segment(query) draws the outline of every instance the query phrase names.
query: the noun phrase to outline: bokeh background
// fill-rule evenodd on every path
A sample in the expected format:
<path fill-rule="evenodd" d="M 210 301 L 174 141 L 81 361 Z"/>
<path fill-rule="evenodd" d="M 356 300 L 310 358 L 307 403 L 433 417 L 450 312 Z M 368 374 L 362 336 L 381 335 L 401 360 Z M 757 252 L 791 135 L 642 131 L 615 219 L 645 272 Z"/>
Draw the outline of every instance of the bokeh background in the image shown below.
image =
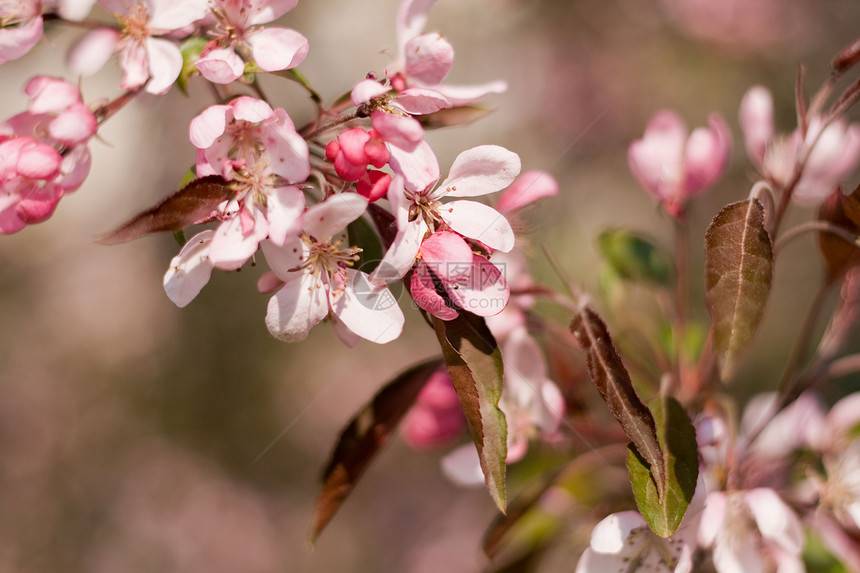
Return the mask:
<path fill-rule="evenodd" d="M 267 299 L 254 289 L 260 267 L 218 274 L 189 308 L 178 310 L 162 292 L 161 277 L 178 248 L 171 236 L 152 236 L 122 246 L 98 246 L 93 239 L 172 191 L 195 158 L 186 123 L 212 101 L 202 85 L 193 81 L 187 98 L 174 88 L 166 97 L 140 97 L 100 130 L 91 176 L 80 190 L 63 200 L 52 220 L 0 240 L 0 572 L 137 572 L 473 572 L 490 567 L 479 548 L 483 530 L 496 513 L 483 489 L 461 489 L 445 481 L 438 466 L 442 452 L 416 453 L 395 437 L 312 550 L 305 543 L 320 473 L 340 429 L 385 381 L 416 361 L 439 353 L 432 333 L 404 300 L 408 323 L 402 339 L 382 347 L 366 343 L 347 351 L 323 324 L 302 344 L 286 345 L 269 337 L 263 321 Z M 597 292 L 595 234 L 610 225 L 631 226 L 669 246 L 671 226 L 626 168 L 626 146 L 641 135 L 648 117 L 660 108 L 676 108 L 692 126 L 704 125 L 710 112 L 723 114 L 736 141 L 728 175 L 692 209 L 693 284 L 701 283 L 701 241 L 705 226 L 721 204 L 746 196 L 752 179 L 737 125 L 737 107 L 746 89 L 759 82 L 775 92 L 779 125 L 793 129 L 792 93 L 797 66 L 806 64 L 810 91 L 826 77 L 831 56 L 860 32 L 860 5 L 854 0 L 650 0 L 645 2 L 589 0 L 441 0 L 431 13 L 429 29 L 443 32 L 457 52 L 451 83 L 476 83 L 500 78 L 509 81 L 509 93 L 487 100 L 495 112 L 474 125 L 428 134 L 445 170 L 457 153 L 475 145 L 495 142 L 519 153 L 525 169 L 546 169 L 559 180 L 562 194 L 529 212 L 531 243 L 548 245 L 576 280 Z M 303 1 L 281 21 L 308 36 L 312 50 L 301 70 L 329 102 L 371 71 L 382 72 L 395 55 L 394 19 L 398 2 Z M 768 316 L 736 391 L 772 386 L 820 274 L 812 239 L 791 246 L 795 259 L 780 266 Z M 2 117 L 24 110 L 26 79 L 41 72 L 65 77 L 63 55 L 79 31 L 56 27 L 42 45 L 21 60 L 0 66 Z M 571 571 L 593 520 L 571 522 L 563 545 L 545 560 L 542 571 Z M 264 77 L 267 93 L 301 125 L 313 114 L 313 105 L 296 85 Z M 118 95 L 119 70 L 114 60 L 99 75 L 80 82 L 88 103 Z M 538 280 L 558 286 L 538 248 L 532 251 Z"/>

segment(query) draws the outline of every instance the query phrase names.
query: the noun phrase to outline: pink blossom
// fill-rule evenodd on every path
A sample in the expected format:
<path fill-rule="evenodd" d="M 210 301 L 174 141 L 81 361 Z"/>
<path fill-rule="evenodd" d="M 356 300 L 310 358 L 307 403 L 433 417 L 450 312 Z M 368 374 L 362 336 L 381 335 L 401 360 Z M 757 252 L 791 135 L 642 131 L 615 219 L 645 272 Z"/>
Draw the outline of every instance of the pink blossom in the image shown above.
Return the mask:
<path fill-rule="evenodd" d="M 466 427 L 466 422 L 458 397 L 446 369 L 443 365 L 433 373 L 418 396 L 414 405 L 403 421 L 402 430 L 403 439 L 411 447 L 417 450 L 423 450 L 446 445 L 462 434 Z"/>
<path fill-rule="evenodd" d="M 244 96 L 223 105 L 211 106 L 192 120 L 189 131 L 191 141 L 198 149 L 197 174 L 201 176 L 218 174 L 235 183 L 237 191 L 233 200 L 221 206 L 222 222 L 213 236 L 208 255 L 211 262 L 216 268 L 227 270 L 239 268 L 254 254 L 260 242 L 267 237 L 277 246 L 283 245 L 289 235 L 298 231 L 299 217 L 305 206 L 303 192 L 293 184 L 305 181 L 310 171 L 307 143 L 296 133 L 293 123 L 283 109 L 274 110 L 263 101 Z"/>
<path fill-rule="evenodd" d="M 726 167 L 731 145 L 731 136 L 723 120 L 716 113 L 709 117 L 709 128 L 698 128 L 688 136 L 687 127 L 681 118 L 674 111 L 664 110 L 654 115 L 646 127 L 644 137 L 630 145 L 628 152 L 628 160 L 631 171 L 641 185 L 660 200 L 668 212 L 676 216 L 681 212 L 687 199 L 708 189 L 719 179 Z"/>
<path fill-rule="evenodd" d="M 803 172 L 795 184 L 792 197 L 801 203 L 809 204 L 822 201 L 860 161 L 860 124 L 848 124 L 839 118 L 825 126 L 822 116 L 815 115 L 810 118 L 805 137 L 798 128 L 789 135 L 775 135 L 772 96 L 766 88 L 756 85 L 745 94 L 740 107 L 740 123 L 744 136 L 746 150 L 751 161 L 765 178 L 782 190 L 795 178 L 798 169 L 802 164 Z"/>
<path fill-rule="evenodd" d="M 262 27 L 275 20 L 296 6 L 297 0 L 215 0 L 212 10 L 216 24 L 211 34 L 214 38 L 195 65 L 204 77 L 216 83 L 229 83 L 239 78 L 244 72 L 244 61 L 252 59 L 263 71 L 277 71 L 294 68 L 305 60 L 309 46 L 306 38 L 294 30 L 276 27 Z"/>
<path fill-rule="evenodd" d="M 8 0 L 0 3 L 0 21 L 2 25 L 0 29 L 0 64 L 22 57 L 34 47 L 42 37 L 43 33 L 42 2 L 38 0 Z"/>
<path fill-rule="evenodd" d="M 398 47 L 398 60 L 387 73 L 395 90 L 402 92 L 410 87 L 422 87 L 435 92 L 455 106 L 464 105 L 475 102 L 490 93 L 503 93 L 507 88 L 507 84 L 501 80 L 479 85 L 455 86 L 441 83 L 448 74 L 453 64 L 454 51 L 450 44 L 438 33 L 423 34 L 427 21 L 429 11 L 437 0 L 404 0 L 398 12 L 396 23 Z"/>
<path fill-rule="evenodd" d="M 25 90 L 31 99 L 28 111 L 17 115 L 0 124 L 0 233 L 12 233 L 20 230 L 25 226 L 43 221 L 51 215 L 64 194 L 76 190 L 82 183 L 90 169 L 90 153 L 85 144 L 96 133 L 97 123 L 94 115 L 82 101 L 80 93 L 75 86 L 65 81 L 45 76 L 37 76 L 28 83 Z"/>
<path fill-rule="evenodd" d="M 357 181 L 365 176 L 370 165 L 380 168 L 386 165 L 389 159 L 389 153 L 381 138 L 374 130 L 367 131 L 361 128 L 354 128 L 342 132 L 337 139 L 328 143 L 326 147 L 326 158 L 333 162 L 337 175 L 347 181 Z"/>
<path fill-rule="evenodd" d="M 172 259 L 163 281 L 165 292 L 172 302 L 181 308 L 186 306 L 195 298 L 210 279 L 213 266 L 209 258 L 209 249 L 214 231 L 206 230 L 194 236 L 184 245 L 179 254 Z"/>
<path fill-rule="evenodd" d="M 496 192 L 510 185 L 521 170 L 518 155 L 498 146 L 484 145 L 462 152 L 453 163 L 448 178 L 434 188 L 432 179 L 424 188 L 414 189 L 405 187 L 403 177 L 396 177 L 389 188 L 388 196 L 397 224 L 398 232 L 374 277 L 376 281 L 391 282 L 405 275 L 414 263 L 425 234 L 445 230 L 452 231 L 482 244 L 489 249 L 507 252 L 514 247 L 515 237 L 508 221 L 496 210 L 481 203 L 464 200 L 442 203 L 444 197 L 474 197 Z M 436 158 L 431 152 L 424 163 L 431 173 Z M 468 257 L 457 261 L 449 258 L 448 261 L 468 265 L 473 259 Z M 426 274 L 416 279 L 426 285 Z M 477 281 L 477 285 L 488 286 L 484 281 Z"/>
<path fill-rule="evenodd" d="M 361 215 L 367 207 L 367 200 L 354 193 L 343 193 L 332 196 L 308 209 L 303 218 L 303 229 L 300 235 L 289 238 L 281 248 L 268 241 L 262 243 L 263 252 L 270 267 L 283 284 L 269 302 L 266 320 L 270 333 L 281 340 L 296 341 L 304 339 L 312 327 L 329 316 L 354 335 L 382 344 L 399 337 L 405 318 L 388 288 L 372 286 L 365 273 L 350 268 L 356 258 L 359 249 L 343 246 L 343 240 L 339 238 L 346 226 Z"/>
<path fill-rule="evenodd" d="M 145 86 L 147 92 L 155 94 L 165 93 L 178 77 L 182 67 L 182 56 L 178 47 L 173 41 L 159 37 L 184 28 L 207 15 L 208 4 L 207 0 L 98 0 L 106 9 L 117 16 L 122 25 L 122 32 L 115 47 L 120 52 L 120 64 L 124 71 L 124 78 L 121 84 L 122 89 L 133 90 Z M 101 39 L 107 38 L 103 32 L 96 30 Z M 108 45 L 102 42 L 100 46 Z"/>

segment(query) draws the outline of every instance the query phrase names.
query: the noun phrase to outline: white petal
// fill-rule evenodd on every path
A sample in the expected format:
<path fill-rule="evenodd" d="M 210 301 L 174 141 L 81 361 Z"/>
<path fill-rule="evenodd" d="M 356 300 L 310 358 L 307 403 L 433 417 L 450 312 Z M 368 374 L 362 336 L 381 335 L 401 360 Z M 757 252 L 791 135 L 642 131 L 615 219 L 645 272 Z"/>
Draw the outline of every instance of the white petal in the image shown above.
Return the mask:
<path fill-rule="evenodd" d="M 507 252 L 513 248 L 515 243 L 515 235 L 507 219 L 496 210 L 486 205 L 472 201 L 461 200 L 445 204 L 438 210 L 442 219 L 455 231 L 467 237 L 479 241 L 491 249 Z"/>
<path fill-rule="evenodd" d="M 170 41 L 156 38 L 147 38 L 145 45 L 148 59 L 150 78 L 145 87 L 146 92 L 153 94 L 161 94 L 167 92 L 173 83 L 177 79 L 182 68 L 182 55 L 177 45 Z"/>
<path fill-rule="evenodd" d="M 707 495 L 705 508 L 702 512 L 698 535 L 698 542 L 703 547 L 709 547 L 713 545 L 719 532 L 723 529 L 723 524 L 725 519 L 727 507 L 727 502 L 725 494 L 721 492 L 714 492 Z"/>
<path fill-rule="evenodd" d="M 579 559 L 574 573 L 605 573 L 617 571 L 623 571 L 627 564 L 622 558 L 616 555 L 598 553 L 587 547 Z"/>
<path fill-rule="evenodd" d="M 473 254 L 470 272 L 455 281 L 443 281 L 446 291 L 453 302 L 458 306 L 478 316 L 492 316 L 501 312 L 507 304 L 510 296 L 510 291 L 507 284 L 496 266 L 480 255 Z"/>
<path fill-rule="evenodd" d="M 343 293 L 332 306 L 333 311 L 348 329 L 360 337 L 379 344 L 387 343 L 399 337 L 405 320 L 395 298 L 387 288 L 373 286 L 365 273 L 346 268 L 347 278 L 347 285 Z"/>
<path fill-rule="evenodd" d="M 406 188 L 415 191 L 422 191 L 437 181 L 440 175 L 438 161 L 427 141 L 422 141 L 411 151 L 407 151 L 392 145 L 388 146 L 390 154 L 390 164 L 393 170 L 404 178 Z"/>
<path fill-rule="evenodd" d="M 610 554 L 623 554 L 626 541 L 632 530 L 648 526 L 637 511 L 624 511 L 609 515 L 596 525 L 592 532 L 590 544 L 591 549 L 599 553 Z"/>
<path fill-rule="evenodd" d="M 461 106 L 470 104 L 482 98 L 491 93 L 504 93 L 507 89 L 507 83 L 500 80 L 483 84 L 469 85 L 458 85 L 442 84 L 433 86 L 433 89 L 445 97 L 454 106 Z"/>
<path fill-rule="evenodd" d="M 287 186 L 274 189 L 267 197 L 267 215 L 269 239 L 278 246 L 283 245 L 289 235 L 299 235 L 301 228 L 302 220 L 301 216 L 305 207 L 304 195 L 300 189 L 294 186 Z"/>
<path fill-rule="evenodd" d="M 357 83 L 351 92 L 351 100 L 354 106 L 358 106 L 372 99 L 388 92 L 390 88 L 386 87 L 376 80 L 366 79 Z"/>
<path fill-rule="evenodd" d="M 189 304 L 209 281 L 213 267 L 208 257 L 209 244 L 215 232 L 211 230 L 206 230 L 192 237 L 183 247 L 178 255 L 172 259 L 170 266 L 164 277 L 163 284 L 167 296 L 180 308 Z"/>
<path fill-rule="evenodd" d="M 291 280 L 295 271 L 302 259 L 306 254 L 306 249 L 301 239 L 294 237 L 287 240 L 282 247 L 278 247 L 268 240 L 262 241 L 260 244 L 262 251 L 267 263 L 276 276 L 283 280 Z"/>
<path fill-rule="evenodd" d="M 499 191 L 511 185 L 521 169 L 521 163 L 518 155 L 502 147 L 493 145 L 483 145 L 465 151 L 458 155 L 452 166 L 447 179 L 439 185 L 439 190 L 444 190 L 446 195 L 458 197 L 471 197 L 478 196 Z"/>
<path fill-rule="evenodd" d="M 121 35 L 117 30 L 106 28 L 97 28 L 83 36 L 74 43 L 67 54 L 67 62 L 72 71 L 76 74 L 87 76 L 92 75 L 99 71 L 113 54 Z"/>
<path fill-rule="evenodd" d="M 402 177 L 396 176 L 389 188 L 387 196 L 397 221 L 398 229 L 395 237 L 380 263 L 371 275 L 371 283 L 378 285 L 389 284 L 403 277 L 413 267 L 424 235 L 428 229 L 422 218 L 413 222 L 408 222 L 408 213 L 411 203 L 404 196 Z"/>
<path fill-rule="evenodd" d="M 267 235 L 267 227 L 265 219 L 261 212 L 255 210 L 254 214 L 256 221 L 252 230 L 247 235 L 243 232 L 241 219 L 238 213 L 230 219 L 221 223 L 215 231 L 209 251 L 210 260 L 215 267 L 224 270 L 235 270 L 241 267 L 256 251 L 259 244 Z"/>
<path fill-rule="evenodd" d="M 790 553 L 799 554 L 803 547 L 804 539 L 803 529 L 798 517 L 776 492 L 768 488 L 757 488 L 745 492 L 744 496 L 762 536 L 775 542 L 782 548 Z"/>
<path fill-rule="evenodd" d="M 485 481 L 480 462 L 477 450 L 474 444 L 470 443 L 457 448 L 443 458 L 441 462 L 442 469 L 447 478 L 457 485 L 466 486 L 476 486 L 483 485 Z"/>
<path fill-rule="evenodd" d="M 326 240 L 345 229 L 347 225 L 362 215 L 367 207 L 367 200 L 356 193 L 347 192 L 333 195 L 324 201 L 315 205 L 307 210 L 304 217 L 304 230 L 318 240 Z"/>
<path fill-rule="evenodd" d="M 291 278 L 269 301 L 266 318 L 266 323 L 270 332 L 274 337 L 289 342 L 301 340 L 306 338 L 311 328 L 320 322 L 328 314 L 329 308 L 326 290 L 322 283 L 310 274 L 305 272 L 295 272 Z"/>

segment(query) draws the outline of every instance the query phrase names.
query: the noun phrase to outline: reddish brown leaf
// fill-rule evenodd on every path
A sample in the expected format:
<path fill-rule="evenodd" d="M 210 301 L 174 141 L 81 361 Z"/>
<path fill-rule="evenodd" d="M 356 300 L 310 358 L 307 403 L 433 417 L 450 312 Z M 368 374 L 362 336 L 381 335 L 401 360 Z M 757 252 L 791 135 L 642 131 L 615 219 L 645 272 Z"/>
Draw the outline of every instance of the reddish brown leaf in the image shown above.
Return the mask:
<path fill-rule="evenodd" d="M 612 414 L 621 425 L 634 447 L 650 467 L 657 488 L 661 495 L 666 482 L 665 478 L 663 454 L 657 436 L 657 431 L 654 417 L 636 393 L 629 374 L 615 348 L 606 325 L 595 311 L 586 305 L 573 318 L 570 328 L 586 355 L 588 370 L 593 382 Z"/>
<path fill-rule="evenodd" d="M 420 364 L 402 373 L 380 390 L 367 405 L 360 409 L 341 433 L 330 460 L 323 473 L 322 489 L 318 497 L 309 539 L 312 543 L 319 535 L 335 514 L 377 454 L 386 443 L 400 421 L 410 408 L 429 378 L 443 363 L 437 359 Z"/>
<path fill-rule="evenodd" d="M 190 225 L 202 223 L 211 220 L 213 213 L 220 203 L 231 198 L 234 192 L 229 183 L 220 176 L 209 176 L 196 179 L 152 208 L 137 215 L 100 239 L 99 242 L 105 244 L 115 244 L 130 241 L 150 233 L 166 231 L 178 231 Z"/>
<path fill-rule="evenodd" d="M 860 249 L 840 236 L 827 231 L 819 231 L 818 236 L 818 243 L 825 262 L 825 274 L 827 282 L 835 282 L 841 279 L 847 270 L 860 262 Z M 818 219 L 822 221 L 856 234 L 860 231 L 857 221 L 860 221 L 860 192 L 856 191 L 850 195 L 844 195 L 840 188 L 836 188 L 819 207 Z"/>

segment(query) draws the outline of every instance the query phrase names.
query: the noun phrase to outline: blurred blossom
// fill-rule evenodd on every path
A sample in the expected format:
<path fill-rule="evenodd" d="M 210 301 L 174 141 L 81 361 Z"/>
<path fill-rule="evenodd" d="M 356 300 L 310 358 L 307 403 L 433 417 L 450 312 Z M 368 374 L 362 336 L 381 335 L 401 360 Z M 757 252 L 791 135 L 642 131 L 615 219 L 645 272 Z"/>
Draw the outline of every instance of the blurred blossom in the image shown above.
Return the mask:
<path fill-rule="evenodd" d="M 860 124 L 848 124 L 840 118 L 827 124 L 820 115 L 810 117 L 805 137 L 798 128 L 788 135 L 775 133 L 773 100 L 769 90 L 760 86 L 754 86 L 745 95 L 741 103 L 739 117 L 748 156 L 761 175 L 782 190 L 793 181 L 800 161 L 804 160 L 803 173 L 794 186 L 793 198 L 804 204 L 819 202 L 829 195 L 842 179 L 855 168 L 860 160 Z"/>
<path fill-rule="evenodd" d="M 687 127 L 681 117 L 671 110 L 663 110 L 653 116 L 646 127 L 644 137 L 630 145 L 628 152 L 628 160 L 631 171 L 641 185 L 661 201 L 668 213 L 674 216 L 680 215 L 688 198 L 703 192 L 715 184 L 722 175 L 726 167 L 731 146 L 731 136 L 725 123 L 716 113 L 709 116 L 709 128 L 698 128 L 688 135 Z"/>
<path fill-rule="evenodd" d="M 441 366 L 431 376 L 417 398 L 415 404 L 403 421 L 402 434 L 404 441 L 412 448 L 420 450 L 449 445 L 460 436 L 466 428 L 466 421 L 455 389 L 445 366 Z"/>
<path fill-rule="evenodd" d="M 707 0 L 661 0 L 665 10 L 675 20 L 682 30 L 691 36 L 732 52 L 758 52 L 777 47 L 799 49 L 811 38 L 809 32 L 816 24 L 815 15 L 801 3 L 784 2 L 780 0 L 758 0 L 752 3 L 741 0 L 726 0 L 719 2 Z M 801 29 L 807 34 L 800 34 Z"/>

